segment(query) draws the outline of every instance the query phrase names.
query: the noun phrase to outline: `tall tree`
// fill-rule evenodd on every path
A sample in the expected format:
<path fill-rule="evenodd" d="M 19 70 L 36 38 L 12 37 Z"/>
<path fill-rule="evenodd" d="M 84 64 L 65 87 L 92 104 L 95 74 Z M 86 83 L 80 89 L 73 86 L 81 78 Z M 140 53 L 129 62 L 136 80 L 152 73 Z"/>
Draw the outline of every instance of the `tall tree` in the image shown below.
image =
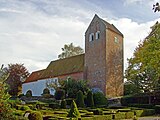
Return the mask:
<path fill-rule="evenodd" d="M 9 105 L 8 101 L 10 97 L 10 96 L 7 92 L 7 90 L 8 86 L 5 82 L 8 76 L 8 75 L 5 70 L 4 68 L 3 70 L 3 66 L 0 70 L 0 119 L 3 120 L 12 120 L 13 118 L 13 113 L 12 115 L 13 111 L 11 110 L 10 103 Z"/>
<path fill-rule="evenodd" d="M 81 54 L 85 53 L 84 52 L 84 50 L 79 46 L 74 46 L 72 42 L 71 44 L 67 44 L 69 45 L 65 44 L 64 47 L 63 49 L 62 47 L 62 53 L 59 55 L 58 56 L 59 59 L 61 59 L 73 56 Z"/>
<path fill-rule="evenodd" d="M 146 38 L 145 40 L 141 42 L 135 50 L 133 56 L 133 57 L 128 60 L 129 65 L 125 73 L 127 80 L 131 83 L 135 85 L 136 85 L 139 90 L 138 92 L 150 92 L 155 90 L 160 89 L 160 88 L 156 88 L 159 87 L 160 75 L 160 33 L 160 25 L 158 22 L 153 26 L 151 27 L 152 31 L 151 32 Z"/>
<path fill-rule="evenodd" d="M 15 63 L 17 64 L 9 64 L 7 69 L 8 69 L 9 76 L 6 82 L 9 84 L 9 94 L 13 96 L 17 96 L 22 90 L 22 83 L 24 79 L 28 77 L 29 73 L 25 66 L 23 65 L 25 64 L 19 64 Z"/>

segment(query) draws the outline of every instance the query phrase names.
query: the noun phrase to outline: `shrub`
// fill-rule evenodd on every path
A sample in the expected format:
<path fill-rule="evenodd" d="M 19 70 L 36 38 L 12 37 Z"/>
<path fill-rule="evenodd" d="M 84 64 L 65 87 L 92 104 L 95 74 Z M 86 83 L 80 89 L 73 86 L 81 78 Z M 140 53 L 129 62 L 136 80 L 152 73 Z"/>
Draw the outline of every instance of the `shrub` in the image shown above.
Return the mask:
<path fill-rule="evenodd" d="M 65 91 L 61 89 L 57 89 L 59 90 L 56 90 L 55 95 L 55 99 L 57 100 L 61 100 L 65 98 Z"/>
<path fill-rule="evenodd" d="M 73 99 L 70 110 L 67 116 L 69 117 L 73 117 L 80 118 L 81 116 L 79 112 L 76 104 L 74 100 Z"/>
<path fill-rule="evenodd" d="M 155 114 L 155 110 L 153 109 L 144 109 L 142 115 L 143 116 L 150 116 Z"/>
<path fill-rule="evenodd" d="M 93 112 L 94 115 L 103 115 L 103 110 L 102 110 L 98 108 L 96 109 L 92 109 L 88 111 Z"/>
<path fill-rule="evenodd" d="M 83 92 L 80 90 L 79 90 L 76 97 L 76 102 L 78 107 L 82 107 L 82 109 L 85 105 L 84 104 L 84 99 Z"/>
<path fill-rule="evenodd" d="M 155 109 L 154 107 L 156 114 L 160 114 L 160 105 L 155 105 Z"/>
<path fill-rule="evenodd" d="M 87 94 L 87 98 L 86 101 L 87 107 L 94 107 L 94 105 L 93 94 L 90 90 Z"/>
<path fill-rule="evenodd" d="M 97 106 L 107 105 L 107 99 L 104 95 L 104 94 L 100 92 L 97 92 L 93 94 L 94 104 Z"/>
<path fill-rule="evenodd" d="M 34 111 L 35 112 L 31 112 L 28 117 L 29 120 L 43 120 L 42 114 L 40 112 Z"/>
<path fill-rule="evenodd" d="M 20 110 L 25 111 L 31 109 L 27 106 L 22 106 L 21 105 Z"/>
<path fill-rule="evenodd" d="M 51 94 L 43 94 L 43 97 L 46 98 L 50 98 L 51 96 Z"/>
<path fill-rule="evenodd" d="M 115 117 L 112 119 L 125 119 L 125 112 L 119 112 L 115 114 L 111 117 Z"/>
<path fill-rule="evenodd" d="M 129 111 L 131 112 L 126 112 L 126 119 L 129 119 L 134 117 L 134 112 Z"/>
<path fill-rule="evenodd" d="M 44 89 L 42 94 L 50 94 L 50 90 L 47 88 Z"/>
<path fill-rule="evenodd" d="M 133 110 L 135 115 L 138 117 L 141 117 L 143 113 L 143 110 Z"/>
<path fill-rule="evenodd" d="M 60 108 L 65 109 L 66 109 L 66 100 L 62 100 L 61 103 L 61 104 Z"/>
<path fill-rule="evenodd" d="M 21 94 L 17 97 L 20 98 L 22 97 L 26 95 L 23 94 Z"/>
<path fill-rule="evenodd" d="M 50 102 L 49 107 L 53 109 L 58 109 L 60 107 L 58 103 L 51 103 Z"/>
<path fill-rule="evenodd" d="M 68 99 L 64 99 L 66 100 L 66 104 L 70 106 L 71 106 L 73 99 L 71 98 L 66 98 Z"/>
<path fill-rule="evenodd" d="M 26 93 L 26 97 L 32 97 L 32 91 L 30 90 L 29 89 Z"/>

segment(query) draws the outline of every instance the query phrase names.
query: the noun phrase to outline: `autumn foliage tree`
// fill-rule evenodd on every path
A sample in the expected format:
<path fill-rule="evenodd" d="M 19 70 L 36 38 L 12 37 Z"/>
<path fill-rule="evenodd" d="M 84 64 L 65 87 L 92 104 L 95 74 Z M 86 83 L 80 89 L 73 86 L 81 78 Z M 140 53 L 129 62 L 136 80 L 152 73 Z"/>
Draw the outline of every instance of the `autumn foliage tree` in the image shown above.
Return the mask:
<path fill-rule="evenodd" d="M 160 85 L 160 33 L 160 23 L 157 22 L 154 26 L 151 27 L 152 31 L 151 32 L 146 38 L 145 40 L 141 42 L 135 50 L 133 56 L 133 57 L 128 60 L 129 65 L 125 73 L 128 83 L 129 82 L 137 88 L 137 92 L 151 92 L 156 90 L 160 90 L 159 83 Z"/>
<path fill-rule="evenodd" d="M 20 92 L 21 94 L 22 88 L 22 83 L 29 74 L 29 73 L 25 66 L 23 65 L 25 64 L 21 64 L 15 63 L 17 64 L 9 64 L 7 69 L 9 74 L 9 76 L 6 82 L 9 84 L 9 94 L 13 96 L 15 96 L 19 95 Z"/>

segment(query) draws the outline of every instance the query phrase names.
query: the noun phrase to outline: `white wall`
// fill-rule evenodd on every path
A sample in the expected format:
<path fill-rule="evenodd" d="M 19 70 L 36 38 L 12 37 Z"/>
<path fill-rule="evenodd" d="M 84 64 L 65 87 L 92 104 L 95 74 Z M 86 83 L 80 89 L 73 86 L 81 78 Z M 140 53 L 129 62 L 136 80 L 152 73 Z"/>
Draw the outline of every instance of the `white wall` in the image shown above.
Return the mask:
<path fill-rule="evenodd" d="M 32 91 L 32 95 L 35 96 L 42 96 L 40 95 L 44 92 L 43 91 L 46 87 L 46 82 L 52 82 L 57 81 L 58 83 L 58 78 L 49 78 L 51 79 L 46 79 L 40 80 L 33 82 L 26 83 L 22 84 L 22 93 L 25 94 L 26 94 L 27 91 L 30 90 Z M 53 96 L 55 92 L 55 90 L 54 89 L 50 89 L 50 92 Z"/>

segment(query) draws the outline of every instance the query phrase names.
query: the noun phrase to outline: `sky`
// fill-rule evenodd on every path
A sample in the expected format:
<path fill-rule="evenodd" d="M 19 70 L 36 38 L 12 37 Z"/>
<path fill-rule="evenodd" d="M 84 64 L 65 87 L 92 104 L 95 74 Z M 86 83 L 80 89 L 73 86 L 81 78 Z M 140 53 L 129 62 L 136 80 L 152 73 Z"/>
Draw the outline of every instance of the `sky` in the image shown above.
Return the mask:
<path fill-rule="evenodd" d="M 84 34 L 89 24 L 93 18 L 96 13 L 100 18 L 101 18 L 114 25 L 123 33 L 124 37 L 124 63 L 125 69 L 127 66 L 127 58 L 131 58 L 133 54 L 134 50 L 138 44 L 140 40 L 143 40 L 149 33 L 151 31 L 150 28 L 156 21 L 160 21 L 160 13 L 154 13 L 151 6 L 160 0 L 0 0 L 0 65 L 4 64 L 6 66 L 11 63 L 23 63 L 25 67 L 29 70 L 29 72 L 45 69 L 51 61 L 58 59 L 58 56 L 61 52 L 61 48 L 66 44 L 72 43 L 76 46 L 81 46 L 84 50 L 84 43 L 85 41 Z"/>

